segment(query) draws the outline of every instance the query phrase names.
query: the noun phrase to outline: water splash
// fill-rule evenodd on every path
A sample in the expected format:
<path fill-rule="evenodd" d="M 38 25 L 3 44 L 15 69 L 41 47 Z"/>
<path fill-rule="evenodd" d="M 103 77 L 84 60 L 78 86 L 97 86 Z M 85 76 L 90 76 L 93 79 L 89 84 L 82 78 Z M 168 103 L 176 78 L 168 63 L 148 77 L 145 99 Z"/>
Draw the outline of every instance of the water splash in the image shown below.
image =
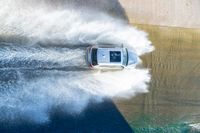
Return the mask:
<path fill-rule="evenodd" d="M 75 67 L 84 68 L 86 67 L 85 54 L 85 49 L 75 48 L 77 49 L 61 48 L 54 48 L 34 47 L 16 46 L 11 44 L 9 45 L 3 45 L 6 43 L 0 43 L 0 69 L 4 68 L 5 69 L 11 69 L 9 68 L 16 69 L 14 68 L 19 69 L 21 68 L 26 69 L 31 69 L 44 68 L 48 69 L 68 67 Z"/>
<path fill-rule="evenodd" d="M 48 121 L 48 113 L 51 108 L 63 104 L 67 111 L 71 113 L 80 113 L 86 106 L 91 99 L 98 101 L 103 97 L 115 97 L 128 98 L 139 93 L 148 92 L 147 84 L 150 80 L 149 70 L 136 68 L 120 71 L 115 71 L 103 72 L 78 69 L 75 67 L 86 68 L 85 58 L 84 60 L 85 53 L 84 49 L 76 48 L 70 48 L 80 46 L 86 48 L 88 44 L 115 44 L 115 46 L 121 46 L 123 43 L 125 47 L 133 48 L 138 56 L 153 51 L 151 43 L 147 38 L 147 34 L 129 25 L 124 21 L 112 17 L 100 11 L 96 12 L 84 12 L 80 9 L 70 8 L 62 8 L 49 6 L 47 0 L 41 1 L 43 4 L 37 4 L 32 0 L 25 2 L 21 0 L 17 1 L 9 0 L 0 0 L 0 38 L 1 42 L 0 53 L 0 112 L 0 120 L 21 118 L 28 119 L 38 122 L 43 122 Z M 50 71 L 45 68 L 55 68 Z M 64 68 L 60 70 L 56 68 Z"/>

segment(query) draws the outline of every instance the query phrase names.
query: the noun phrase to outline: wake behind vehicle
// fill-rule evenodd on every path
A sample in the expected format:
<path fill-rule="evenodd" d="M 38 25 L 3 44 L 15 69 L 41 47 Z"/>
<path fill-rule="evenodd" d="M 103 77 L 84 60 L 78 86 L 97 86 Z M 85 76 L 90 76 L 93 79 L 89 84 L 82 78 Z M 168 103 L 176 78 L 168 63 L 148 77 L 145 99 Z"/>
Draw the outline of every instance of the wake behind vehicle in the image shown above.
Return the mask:
<path fill-rule="evenodd" d="M 134 53 L 135 52 L 126 48 L 106 48 L 94 46 L 91 46 L 87 48 L 86 55 L 86 60 L 89 66 L 90 67 L 96 69 L 121 69 L 129 67 L 134 67 L 137 62 L 137 55 Z"/>

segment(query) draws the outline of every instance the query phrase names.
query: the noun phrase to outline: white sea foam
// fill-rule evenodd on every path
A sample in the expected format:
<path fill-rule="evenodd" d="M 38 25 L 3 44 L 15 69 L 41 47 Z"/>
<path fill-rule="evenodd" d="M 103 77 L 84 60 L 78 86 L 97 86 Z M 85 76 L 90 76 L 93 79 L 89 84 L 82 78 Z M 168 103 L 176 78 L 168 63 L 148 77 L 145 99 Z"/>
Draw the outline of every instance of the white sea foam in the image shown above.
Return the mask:
<path fill-rule="evenodd" d="M 190 126 L 188 127 L 191 127 L 191 132 L 199 132 L 200 130 L 200 123 L 193 123 L 188 125 Z"/>
<path fill-rule="evenodd" d="M 15 37 L 17 44 L 12 44 L 12 49 L 10 46 L 6 49 L 1 47 L 0 54 L 0 60 L 9 62 L 14 60 L 21 61 L 33 61 L 58 63 L 56 64 L 62 67 L 73 66 L 77 66 L 81 67 L 85 66 L 84 56 L 85 52 L 84 50 L 76 49 L 71 49 L 66 48 L 66 51 L 62 51 L 51 48 L 34 48 L 37 44 L 42 44 L 46 47 L 50 44 L 55 46 L 59 45 L 63 45 L 63 47 L 75 46 L 89 44 L 114 44 L 119 47 L 122 43 L 126 47 L 134 49 L 139 57 L 141 55 L 152 51 L 153 49 L 146 33 L 135 28 L 122 21 L 101 12 L 84 12 L 77 9 L 69 8 L 50 8 L 47 3 L 39 4 L 38 5 L 31 0 L 24 2 L 21 0 L 0 0 L 0 36 L 6 43 L 13 43 L 16 41 L 11 39 Z M 79 113 L 85 108 L 91 98 L 98 101 L 103 97 L 109 97 L 128 98 L 137 94 L 148 92 L 148 86 L 147 84 L 150 80 L 149 69 L 143 69 L 135 68 L 121 71 L 100 72 L 94 71 L 70 71 L 72 70 L 61 71 L 55 70 L 42 72 L 38 71 L 39 74 L 33 78 L 28 79 L 26 72 L 18 70 L 12 70 L 15 76 L 5 81 L 4 80 L 6 76 L 10 73 L 9 70 L 1 70 L 0 95 L 0 119 L 14 119 L 20 117 L 27 118 L 37 122 L 43 122 L 48 121 L 48 112 L 52 107 L 64 104 L 67 111 L 73 113 Z M 34 75 L 36 72 L 30 72 L 29 75 Z"/>

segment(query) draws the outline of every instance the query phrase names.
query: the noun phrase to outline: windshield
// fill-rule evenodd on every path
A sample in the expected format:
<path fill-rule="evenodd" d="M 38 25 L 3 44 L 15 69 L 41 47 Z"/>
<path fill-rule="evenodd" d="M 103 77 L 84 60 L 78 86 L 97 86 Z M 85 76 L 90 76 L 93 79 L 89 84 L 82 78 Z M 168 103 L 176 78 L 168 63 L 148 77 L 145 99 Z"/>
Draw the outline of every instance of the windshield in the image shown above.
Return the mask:
<path fill-rule="evenodd" d="M 93 66 L 98 65 L 97 58 L 97 48 L 94 48 L 93 47 L 91 56 L 92 60 L 92 64 Z"/>
<path fill-rule="evenodd" d="M 123 51 L 123 65 L 126 66 L 127 66 L 128 62 L 128 52 L 126 48 L 124 48 Z"/>

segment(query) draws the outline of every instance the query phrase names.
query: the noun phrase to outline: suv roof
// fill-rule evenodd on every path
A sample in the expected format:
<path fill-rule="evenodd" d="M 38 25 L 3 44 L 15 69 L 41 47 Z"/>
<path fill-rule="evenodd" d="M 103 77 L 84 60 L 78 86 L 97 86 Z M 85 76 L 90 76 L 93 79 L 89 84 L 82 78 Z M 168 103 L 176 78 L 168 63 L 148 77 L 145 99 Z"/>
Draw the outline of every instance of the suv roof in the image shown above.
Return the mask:
<path fill-rule="evenodd" d="M 88 65 L 92 68 L 122 68 L 135 67 L 135 66 L 137 62 L 138 61 L 137 56 L 134 51 L 135 50 L 124 48 L 100 48 L 95 46 L 91 46 L 87 48 L 87 51 L 86 58 Z"/>
<path fill-rule="evenodd" d="M 97 51 L 97 56 L 98 64 L 101 65 L 117 65 L 121 66 L 123 59 L 123 48 L 98 48 Z"/>

